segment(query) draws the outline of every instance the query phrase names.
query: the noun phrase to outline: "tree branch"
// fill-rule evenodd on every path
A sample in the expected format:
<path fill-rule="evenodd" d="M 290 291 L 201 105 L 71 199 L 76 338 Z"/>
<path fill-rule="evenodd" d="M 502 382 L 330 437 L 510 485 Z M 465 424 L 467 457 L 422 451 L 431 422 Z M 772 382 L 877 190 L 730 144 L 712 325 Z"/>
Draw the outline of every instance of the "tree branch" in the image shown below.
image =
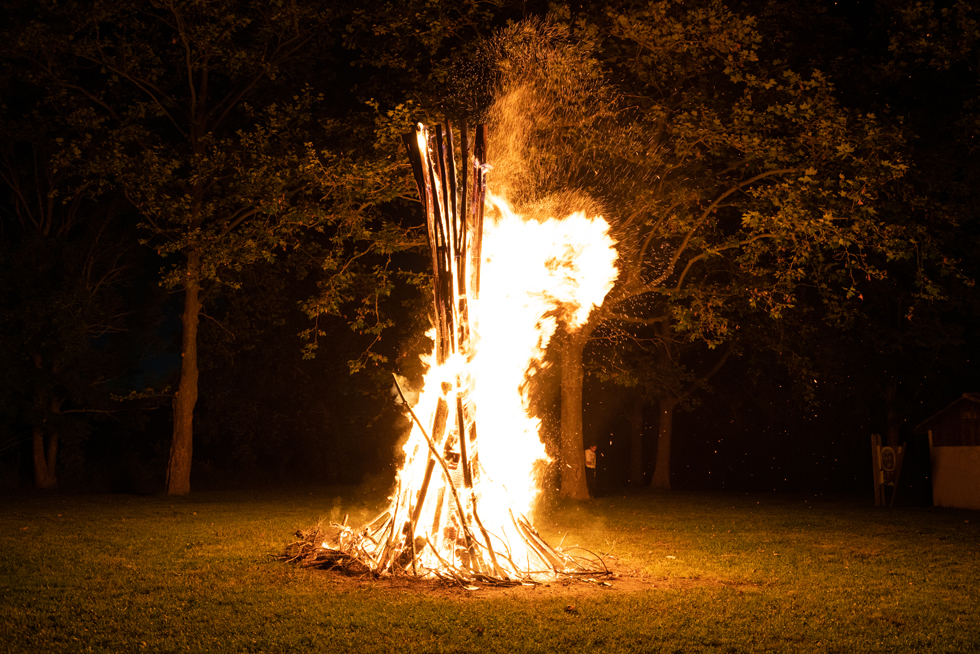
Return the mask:
<path fill-rule="evenodd" d="M 726 250 L 743 246 L 764 238 L 775 238 L 776 234 L 759 234 L 747 239 L 735 243 L 731 243 L 727 245 L 707 250 L 690 259 L 681 274 L 674 290 L 680 290 L 686 276 L 691 267 L 695 262 L 713 254 Z"/>
<path fill-rule="evenodd" d="M 239 91 L 230 93 L 217 103 L 211 113 L 218 110 L 224 105 L 225 107 L 214 121 L 212 128 L 217 129 L 241 100 L 246 95 L 268 74 L 266 67 L 250 79 Z M 273 52 L 272 56 L 264 62 L 267 68 L 277 66 L 287 60 L 310 41 L 319 25 L 309 27 L 304 36 L 295 37 L 278 46 Z M 287 46 L 291 41 L 293 45 Z"/>
<path fill-rule="evenodd" d="M 673 269 L 680 257 L 686 249 L 688 244 L 693 236 L 699 229 L 711 213 L 728 197 L 739 190 L 760 180 L 773 176 L 791 173 L 799 170 L 799 168 L 790 168 L 788 169 L 777 169 L 763 172 L 748 179 L 738 183 L 729 188 L 717 197 L 702 213 L 694 225 L 685 236 L 682 242 L 675 251 L 671 261 L 668 267 L 669 270 Z"/>
<path fill-rule="evenodd" d="M 82 52 L 79 56 L 99 66 L 103 66 L 108 70 L 116 73 L 121 77 L 129 81 L 150 98 L 150 99 L 162 112 L 183 137 L 187 139 L 187 134 L 165 105 L 164 99 L 170 100 L 168 95 L 149 80 L 133 74 L 123 68 L 113 64 L 111 60 L 102 49 L 101 43 L 96 41 L 98 57 Z M 101 106 L 108 108 L 105 103 L 99 102 Z M 112 114 L 118 120 L 114 113 Z"/>
<path fill-rule="evenodd" d="M 222 231 L 219 238 L 222 238 L 235 229 L 242 222 L 253 215 L 257 213 L 257 209 L 253 207 L 246 209 L 240 210 L 240 212 L 229 219 L 231 221 Z"/>

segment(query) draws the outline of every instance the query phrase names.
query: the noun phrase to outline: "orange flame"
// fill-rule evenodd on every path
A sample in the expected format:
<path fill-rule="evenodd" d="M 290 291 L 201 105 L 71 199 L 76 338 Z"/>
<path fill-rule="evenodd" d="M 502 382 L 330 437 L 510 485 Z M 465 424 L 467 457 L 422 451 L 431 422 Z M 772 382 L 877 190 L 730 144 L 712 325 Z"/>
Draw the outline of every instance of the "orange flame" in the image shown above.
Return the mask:
<path fill-rule="evenodd" d="M 520 574 L 531 574 L 540 567 L 537 554 L 524 547 L 514 516 L 529 513 L 540 490 L 534 472 L 537 465 L 548 460 L 539 435 L 540 421 L 529 414 L 529 375 L 541 367 L 547 345 L 561 322 L 568 331 L 578 329 L 609 292 L 617 275 L 615 247 L 605 220 L 578 212 L 566 217 L 528 220 L 514 212 L 503 198 L 490 195 L 484 227 L 479 298 L 470 303 L 471 350 L 469 360 L 459 354 L 451 356 L 443 366 L 433 366 L 434 355 L 426 359 L 430 365 L 415 412 L 423 424 L 432 424 L 440 396 L 453 408 L 458 394 L 464 397 L 479 429 L 478 450 L 468 455 L 476 463 L 472 491 L 455 482 L 461 504 L 479 506 L 481 525 L 495 540 L 493 547 L 504 553 Z M 440 494 L 436 500 L 426 502 L 417 522 L 416 535 L 425 538 L 431 547 L 418 556 L 422 567 L 436 568 L 459 555 L 457 526 L 453 526 L 454 499 Z M 405 462 L 398 475 L 397 489 L 389 509 L 392 516 L 409 513 L 415 492 L 404 491 L 419 488 L 426 473 L 430 447 L 417 423 L 404 447 Z"/>

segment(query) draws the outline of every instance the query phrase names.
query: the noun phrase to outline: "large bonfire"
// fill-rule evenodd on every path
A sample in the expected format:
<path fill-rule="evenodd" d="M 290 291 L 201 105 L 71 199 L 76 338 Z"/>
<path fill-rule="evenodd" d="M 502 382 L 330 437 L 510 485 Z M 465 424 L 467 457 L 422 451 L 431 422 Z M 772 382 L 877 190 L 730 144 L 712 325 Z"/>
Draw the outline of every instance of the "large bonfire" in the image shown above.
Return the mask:
<path fill-rule="evenodd" d="M 598 558 L 580 550 L 553 548 L 536 532 L 529 517 L 539 491 L 538 474 L 548 459 L 539 434 L 540 421 L 530 414 L 529 391 L 555 330 L 575 331 L 601 303 L 616 279 L 616 253 L 605 219 L 585 214 L 589 203 L 567 212 L 576 195 L 566 193 L 560 201 L 527 204 L 529 216 L 516 214 L 504 198 L 506 184 L 495 185 L 487 154 L 487 131 L 481 124 L 473 133 L 462 123 L 458 136 L 448 122 L 431 130 L 421 124 L 405 138 L 427 223 L 433 273 L 433 345 L 422 390 L 414 406 L 407 406 L 414 426 L 404 446 L 404 458 L 388 508 L 371 523 L 356 527 L 344 524 L 312 528 L 290 549 L 290 556 L 308 565 L 343 568 L 377 574 L 450 579 L 468 587 L 475 583 L 532 583 L 561 576 L 591 576 L 606 570 Z M 500 120 L 502 179 L 514 179 L 514 157 L 508 155 L 524 145 Z"/>

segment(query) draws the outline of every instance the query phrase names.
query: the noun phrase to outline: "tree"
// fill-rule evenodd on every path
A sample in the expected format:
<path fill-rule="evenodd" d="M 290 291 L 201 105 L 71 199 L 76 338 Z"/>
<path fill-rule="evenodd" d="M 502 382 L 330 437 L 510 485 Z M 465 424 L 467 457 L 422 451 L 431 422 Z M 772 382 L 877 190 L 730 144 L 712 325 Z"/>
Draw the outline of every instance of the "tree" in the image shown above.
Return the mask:
<path fill-rule="evenodd" d="M 866 57 L 865 67 L 877 82 L 873 90 L 888 98 L 894 110 L 904 115 L 910 131 L 917 136 L 911 143 L 909 158 L 915 163 L 909 181 L 907 209 L 912 218 L 929 229 L 931 237 L 942 244 L 943 255 L 956 266 L 957 283 L 945 284 L 942 303 L 901 302 L 894 299 L 909 294 L 908 285 L 901 286 L 894 280 L 879 285 L 888 288 L 863 307 L 862 320 L 855 322 L 854 329 L 874 345 L 866 361 L 885 411 L 884 431 L 890 444 L 900 444 L 899 428 L 910 421 L 925 418 L 932 410 L 912 409 L 941 384 L 943 396 L 930 398 L 926 406 L 937 407 L 970 386 L 972 374 L 956 363 L 970 358 L 963 351 L 973 339 L 980 310 L 973 283 L 977 272 L 974 254 L 978 238 L 976 141 L 980 131 L 980 97 L 977 93 L 980 49 L 980 10 L 968 2 L 947 3 L 942 8 L 931 2 L 911 3 L 883 3 L 878 6 L 877 37 L 888 46 Z M 950 381 L 953 388 L 946 388 L 939 377 Z"/>
<path fill-rule="evenodd" d="M 155 250 L 169 262 L 164 283 L 183 297 L 180 381 L 173 400 L 174 422 L 166 492 L 179 495 L 189 493 L 193 435 L 193 414 L 198 396 L 198 325 L 203 303 L 225 283 L 234 284 L 234 271 L 293 247 L 308 233 L 324 234 L 312 251 L 335 293 L 311 311 L 332 310 L 336 299 L 349 291 L 353 278 L 348 267 L 350 242 L 380 243 L 395 233 L 371 227 L 372 208 L 398 193 L 400 186 L 389 182 L 396 166 L 388 159 L 360 160 L 357 149 L 339 135 L 349 134 L 349 126 L 338 120 L 350 107 L 328 105 L 323 94 L 302 80 L 328 87 L 332 74 L 309 75 L 333 60 L 329 48 L 337 45 L 337 34 L 347 9 L 339 4 L 301 5 L 271 1 L 252 5 L 220 0 L 202 3 L 162 0 L 155 2 L 98 2 L 85 6 L 46 4 L 20 28 L 17 43 L 36 71 L 38 82 L 56 87 L 99 116 L 111 131 L 112 151 L 90 163 L 91 176 L 119 186 L 139 213 Z M 314 141 L 348 146 L 346 150 L 312 152 L 308 144 Z M 333 113 L 334 120 L 317 117 L 317 111 Z"/>
<path fill-rule="evenodd" d="M 121 222 L 119 199 L 105 196 L 80 174 L 85 158 L 92 156 L 100 147 L 98 138 L 72 140 L 71 122 L 85 122 L 85 117 L 76 115 L 65 121 L 57 96 L 22 94 L 14 80 L 7 80 L 6 106 L 0 121 L 0 268 L 0 285 L 5 289 L 0 304 L 0 355 L 4 370 L 2 398 L 8 425 L 27 424 L 31 434 L 34 482 L 37 489 L 53 490 L 58 487 L 58 452 L 67 444 L 78 444 L 90 429 L 88 418 L 97 413 L 112 413 L 109 381 L 124 371 L 128 362 L 104 342 L 110 335 L 127 329 L 127 318 L 119 288 L 131 282 L 135 269 Z"/>
<path fill-rule="evenodd" d="M 828 321 L 850 310 L 866 284 L 886 276 L 889 263 L 915 256 L 924 261 L 935 254 L 925 230 L 886 211 L 906 170 L 904 132 L 899 124 L 841 106 L 833 84 L 817 70 L 803 76 L 777 61 L 760 61 L 757 53 L 762 37 L 753 18 L 739 15 L 718 2 L 688 3 L 665 1 L 606 15 L 608 36 L 599 55 L 621 90 L 616 130 L 603 131 L 602 140 L 615 145 L 614 175 L 598 177 L 591 188 L 612 210 L 620 247 L 621 274 L 616 287 L 563 357 L 563 383 L 574 396 L 581 386 L 581 352 L 598 326 L 616 327 L 625 339 L 637 334 L 630 326 L 657 327 L 662 355 L 669 360 L 669 344 L 677 341 L 700 342 L 710 348 L 738 339 L 740 319 L 759 313 L 775 320 L 804 303 L 817 304 Z M 671 391 L 661 397 L 661 440 L 654 485 L 669 489 L 670 418 L 679 397 Z M 919 269 L 915 282 L 918 296 L 936 296 L 939 287 Z M 562 496 L 583 497 L 585 488 L 574 479 L 562 480 Z M 581 449 L 581 432 L 563 435 L 563 450 Z M 582 401 L 572 397 L 566 410 L 580 414 Z M 577 428 L 573 417 L 562 424 L 572 433 Z"/>
<path fill-rule="evenodd" d="M 595 371 L 600 378 L 634 390 L 634 403 L 631 417 L 629 484 L 635 486 L 643 485 L 643 439 L 645 406 L 652 401 L 656 401 L 658 418 L 657 461 L 670 461 L 674 409 L 686 404 L 692 408 L 696 405 L 695 394 L 708 388 L 710 381 L 726 362 L 734 350 L 734 342 L 728 342 L 721 352 L 707 348 L 704 343 L 691 341 L 669 330 L 665 322 L 657 322 L 645 329 L 626 333 L 621 329 L 600 329 L 584 362 L 584 368 Z M 655 470 L 664 474 L 670 467 Z M 608 339 L 605 347 L 599 342 Z M 658 481 L 655 477 L 652 483 L 656 485 Z"/>

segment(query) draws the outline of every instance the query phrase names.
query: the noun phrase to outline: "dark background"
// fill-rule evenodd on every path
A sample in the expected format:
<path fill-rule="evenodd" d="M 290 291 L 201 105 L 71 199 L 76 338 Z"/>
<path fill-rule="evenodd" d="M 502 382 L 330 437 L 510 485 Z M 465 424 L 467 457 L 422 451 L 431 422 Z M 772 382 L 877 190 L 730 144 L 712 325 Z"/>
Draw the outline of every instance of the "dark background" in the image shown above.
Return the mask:
<path fill-rule="evenodd" d="M 911 283 L 896 277 L 868 308 L 867 319 L 844 332 L 828 330 L 807 345 L 817 380 L 813 397 L 803 397 L 800 383 L 764 351 L 743 351 L 674 415 L 673 487 L 680 490 L 767 491 L 871 495 L 870 435 L 895 429 L 908 447 L 900 502 L 930 504 L 928 446 L 913 427 L 967 391 L 977 391 L 977 291 L 951 281 L 946 300 L 920 306 L 911 322 L 903 313 Z M 342 317 L 321 318 L 322 337 L 315 359 L 303 358 L 301 333 L 311 321 L 298 306 L 315 291 L 315 278 L 287 265 L 258 265 L 242 274 L 240 287 L 213 298 L 201 323 L 201 393 L 195 412 L 194 488 L 301 483 L 387 485 L 394 475 L 398 442 L 410 424 L 391 394 L 390 372 L 396 371 L 417 382 L 422 371 L 417 356 L 429 346 L 424 338 L 426 293 L 401 279 L 382 309 L 394 324 L 372 348 L 386 359 L 352 375 L 347 364 L 375 340 L 351 328 Z M 760 16 L 760 31 L 774 35 L 802 64 L 811 63 L 832 75 L 845 104 L 901 114 L 911 134 L 908 156 L 915 162 L 914 183 L 955 218 L 955 226 L 938 228 L 935 234 L 968 279 L 976 276 L 977 216 L 975 145 L 958 126 L 976 115 L 978 44 L 961 43 L 964 59 L 947 64 L 891 51 L 890 34 L 899 29 L 899 2 L 810 3 L 802 2 L 745 2 L 740 9 Z M 59 451 L 59 489 L 68 492 L 154 493 L 162 490 L 173 419 L 165 389 L 174 387 L 180 356 L 180 298 L 161 287 L 161 261 L 150 248 L 135 244 L 142 237 L 124 197 L 109 197 L 126 219 L 115 224 L 115 237 L 129 243 L 127 277 L 116 298 L 127 314 L 126 330 L 91 339 L 89 357 L 113 361 L 111 392 L 151 391 L 146 398 L 107 408 L 105 413 L 78 413 Z M 390 106 L 409 97 L 438 108 L 439 69 L 451 69 L 453 54 L 510 20 L 546 12 L 545 3 L 513 2 L 482 8 L 478 23 L 461 26 L 438 47 L 426 50 L 402 34 L 395 50 L 413 65 L 406 68 L 357 62 L 384 55 L 390 41 L 336 47 L 329 52 L 333 110 L 338 117 L 370 97 Z M 12 262 L 30 247 L 16 231 L 9 185 L 1 193 L 5 271 L 4 379 L 0 419 L 0 486 L 9 491 L 32 488 L 31 423 L 23 390 L 30 367 L 18 358 L 13 318 L 18 294 L 38 296 L 40 285 L 64 287 L 72 273 L 64 253 L 48 254 L 65 265 L 40 282 Z M 599 445 L 599 493 L 612 494 L 627 485 L 633 391 L 586 375 L 585 444 Z M 6 49 L 2 84 L 5 116 L 24 110 L 31 103 L 30 75 L 14 51 Z M 555 368 L 543 375 L 534 400 L 550 450 L 555 451 L 560 408 Z M 644 467 L 648 481 L 653 469 L 657 424 L 655 403 L 645 407 Z M 385 211 L 405 225 L 422 224 L 417 204 L 393 202 Z M 405 271 L 426 271 L 427 254 L 415 250 L 395 256 L 393 266 Z M 390 7 L 369 19 L 382 27 L 407 18 Z M 33 3 L 6 3 L 8 15 L 28 20 Z M 898 60 L 904 75 L 889 76 L 873 72 Z M 88 245 L 85 234 L 63 245 L 68 251 Z M 568 12 L 588 17 L 589 9 L 572 2 Z M 30 156 L 8 142 L 6 157 Z M 303 70 L 315 84 L 323 71 Z M 963 6 L 938 2 L 935 12 Z M 81 397 L 67 407 L 84 408 Z"/>

